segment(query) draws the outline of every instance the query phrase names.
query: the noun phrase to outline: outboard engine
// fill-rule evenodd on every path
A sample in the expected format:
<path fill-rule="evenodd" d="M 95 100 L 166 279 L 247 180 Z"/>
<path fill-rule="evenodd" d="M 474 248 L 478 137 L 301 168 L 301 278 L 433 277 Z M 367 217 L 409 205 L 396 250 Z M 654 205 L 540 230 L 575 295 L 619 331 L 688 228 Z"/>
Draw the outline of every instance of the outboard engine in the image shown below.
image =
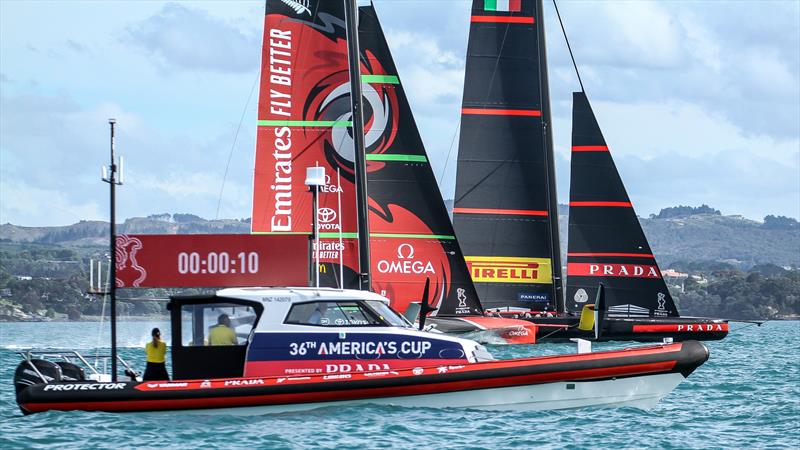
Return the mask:
<path fill-rule="evenodd" d="M 29 386 L 43 383 L 58 382 L 62 380 L 62 369 L 58 364 L 44 359 L 29 359 L 20 363 L 15 371 L 14 380 L 15 391 L 17 395 L 24 389 Z"/>
<path fill-rule="evenodd" d="M 61 381 L 85 381 L 86 379 L 85 372 L 83 368 L 77 365 L 70 362 L 64 361 L 56 361 L 56 364 L 60 367 L 61 371 Z"/>

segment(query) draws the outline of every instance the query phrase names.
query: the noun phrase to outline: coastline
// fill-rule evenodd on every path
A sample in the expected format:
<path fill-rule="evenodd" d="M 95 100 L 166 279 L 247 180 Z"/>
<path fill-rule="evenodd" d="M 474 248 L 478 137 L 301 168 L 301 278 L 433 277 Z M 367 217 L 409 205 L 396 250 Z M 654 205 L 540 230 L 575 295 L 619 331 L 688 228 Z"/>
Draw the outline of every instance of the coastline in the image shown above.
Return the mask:
<path fill-rule="evenodd" d="M 36 316 L 28 318 L 0 317 L 0 323 L 22 323 L 45 322 L 55 322 L 59 323 L 64 322 L 108 322 L 110 318 L 101 316 L 88 315 L 76 320 L 71 320 L 65 317 L 54 317 L 56 318 L 40 317 Z M 117 321 L 134 322 L 165 321 L 170 321 L 169 315 L 162 315 L 131 316 L 126 316 L 118 317 Z"/>

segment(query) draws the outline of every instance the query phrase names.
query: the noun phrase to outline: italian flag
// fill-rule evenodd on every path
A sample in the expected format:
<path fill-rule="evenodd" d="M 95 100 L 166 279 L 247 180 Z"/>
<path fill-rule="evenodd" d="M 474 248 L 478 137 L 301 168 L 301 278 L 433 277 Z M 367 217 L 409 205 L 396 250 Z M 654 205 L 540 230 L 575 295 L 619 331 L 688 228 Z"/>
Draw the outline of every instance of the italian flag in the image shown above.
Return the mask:
<path fill-rule="evenodd" d="M 484 10 L 487 11 L 514 12 L 521 12 L 521 0 L 484 0 Z"/>

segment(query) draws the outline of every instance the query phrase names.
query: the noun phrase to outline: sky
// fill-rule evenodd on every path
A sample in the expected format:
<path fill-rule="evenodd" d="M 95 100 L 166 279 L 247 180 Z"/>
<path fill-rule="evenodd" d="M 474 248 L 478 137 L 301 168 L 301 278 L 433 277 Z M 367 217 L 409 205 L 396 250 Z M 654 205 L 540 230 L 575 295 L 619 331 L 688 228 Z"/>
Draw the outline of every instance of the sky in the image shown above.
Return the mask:
<path fill-rule="evenodd" d="M 263 1 L 40 1 L 0 0 L 0 223 L 49 227 L 108 217 L 108 187 L 100 181 L 101 167 L 108 164 L 109 117 L 117 118 L 117 151 L 125 158 L 125 185 L 118 189 L 118 219 L 160 213 L 191 213 L 207 218 L 245 218 L 250 216 L 263 10 Z M 800 1 L 577 1 L 559 0 L 559 8 L 592 106 L 638 214 L 645 217 L 667 206 L 708 204 L 724 212 L 759 220 L 768 214 L 800 217 Z M 471 1 L 461 0 L 378 0 L 374 1 L 444 197 L 453 198 L 461 96 Z M 550 0 L 544 0 L 559 202 L 568 201 L 571 92 L 580 89 Z"/>

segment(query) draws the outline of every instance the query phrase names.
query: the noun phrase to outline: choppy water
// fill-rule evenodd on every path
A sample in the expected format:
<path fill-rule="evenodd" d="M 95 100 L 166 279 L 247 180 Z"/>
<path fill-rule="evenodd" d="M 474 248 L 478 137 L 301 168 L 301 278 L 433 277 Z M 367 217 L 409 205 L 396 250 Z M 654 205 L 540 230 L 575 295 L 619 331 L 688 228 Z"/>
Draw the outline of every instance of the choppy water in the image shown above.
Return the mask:
<path fill-rule="evenodd" d="M 759 327 L 736 324 L 726 341 L 708 343 L 712 358 L 652 411 L 629 409 L 586 409 L 537 413 L 495 412 L 453 409 L 422 409 L 374 406 L 323 408 L 315 411 L 250 417 L 218 416 L 192 416 L 173 413 L 153 413 L 118 415 L 102 413 L 46 413 L 23 417 L 16 406 L 12 386 L 13 371 L 18 362 L 15 349 L 36 346 L 94 348 L 99 343 L 97 323 L 0 323 L 0 448 L 34 448 L 61 445 L 77 448 L 522 448 L 795 448 L 800 447 L 800 322 L 775 322 Z M 124 322 L 120 324 L 121 355 L 141 367 L 143 359 L 141 347 L 153 325 L 168 331 L 167 323 Z M 504 358 L 575 351 L 571 345 L 551 345 L 490 347 L 497 357 Z M 602 344 L 595 348 L 613 348 L 621 344 Z"/>

